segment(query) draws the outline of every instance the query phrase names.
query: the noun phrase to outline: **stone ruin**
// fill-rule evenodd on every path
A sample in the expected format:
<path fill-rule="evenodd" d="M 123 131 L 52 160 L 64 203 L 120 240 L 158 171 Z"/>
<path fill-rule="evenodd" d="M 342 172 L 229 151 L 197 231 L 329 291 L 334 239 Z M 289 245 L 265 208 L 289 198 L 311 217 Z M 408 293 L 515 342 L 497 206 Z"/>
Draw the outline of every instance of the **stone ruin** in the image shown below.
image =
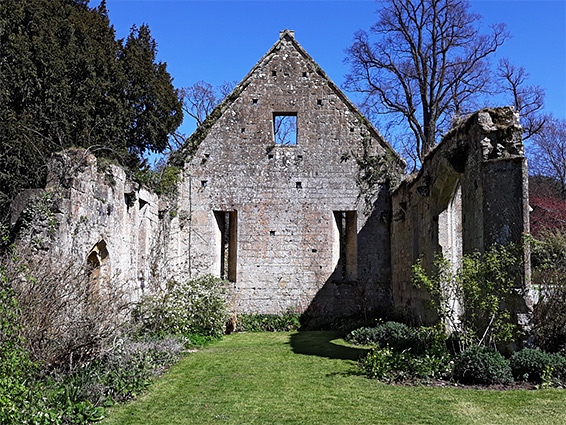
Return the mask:
<path fill-rule="evenodd" d="M 208 273 L 225 278 L 231 285 L 231 309 L 236 313 L 280 313 L 289 309 L 324 316 L 344 316 L 402 308 L 426 322 L 434 319 L 426 308 L 427 294 L 411 284 L 411 266 L 420 256 L 429 267 L 436 252 L 456 262 L 466 253 L 485 250 L 493 244 L 521 243 L 523 233 L 528 232 L 527 171 L 517 114 L 510 108 L 485 109 L 475 113 L 447 133 L 426 158 L 418 175 L 404 176 L 404 161 L 297 42 L 293 31 L 284 30 L 279 39 L 170 160 L 182 169 L 175 196 L 160 196 L 131 179 L 117 165 L 103 164 L 83 149 L 58 153 L 51 159 L 47 188 L 22 192 L 12 206 L 12 222 L 21 242 L 37 242 L 52 253 L 86 264 L 95 278 L 119 279 L 128 283 L 133 299 L 172 280 L 182 280 Z M 53 196 L 51 228 L 25 229 L 25 217 L 41 197 Z M 529 300 L 523 291 L 514 304 L 516 314 L 528 314 Z M 527 251 L 522 285 L 527 285 L 529 265 Z"/>

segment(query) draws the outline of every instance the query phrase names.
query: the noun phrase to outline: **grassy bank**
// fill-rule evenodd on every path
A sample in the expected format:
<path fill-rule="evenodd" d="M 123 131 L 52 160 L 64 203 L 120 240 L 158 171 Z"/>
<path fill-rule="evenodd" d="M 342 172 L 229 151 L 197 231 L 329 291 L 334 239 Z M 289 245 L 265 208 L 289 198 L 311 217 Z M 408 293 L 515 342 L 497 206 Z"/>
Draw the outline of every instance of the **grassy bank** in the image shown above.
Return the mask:
<path fill-rule="evenodd" d="M 468 390 L 454 388 L 410 387 L 392 386 L 376 382 L 358 374 L 356 360 L 365 350 L 349 346 L 330 332 L 294 332 L 290 333 L 258 333 L 234 334 L 184 359 L 153 385 L 148 393 L 134 402 L 113 409 L 102 424 L 150 424 L 154 425 L 195 424 L 413 424 L 566 424 L 566 390 L 510 391 Z"/>

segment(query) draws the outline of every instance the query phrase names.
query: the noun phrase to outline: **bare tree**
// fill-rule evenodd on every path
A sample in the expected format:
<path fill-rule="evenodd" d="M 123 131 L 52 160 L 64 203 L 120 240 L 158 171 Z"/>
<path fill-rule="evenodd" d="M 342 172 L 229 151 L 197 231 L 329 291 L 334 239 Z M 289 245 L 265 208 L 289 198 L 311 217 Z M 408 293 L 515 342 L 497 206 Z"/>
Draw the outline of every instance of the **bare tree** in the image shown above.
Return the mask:
<path fill-rule="evenodd" d="M 533 174 L 546 176 L 554 178 L 560 186 L 561 191 L 563 196 L 566 196 L 566 119 L 560 119 L 549 117 L 540 131 L 533 136 L 532 141 L 531 155 L 529 165 Z"/>
<path fill-rule="evenodd" d="M 199 81 L 191 86 L 182 88 L 181 92 L 183 104 L 183 110 L 190 116 L 196 120 L 197 126 L 201 125 L 205 119 L 220 102 L 232 91 L 236 84 L 235 80 L 230 82 L 226 81 L 215 88 L 210 83 L 203 81 Z"/>
<path fill-rule="evenodd" d="M 503 91 L 510 95 L 512 104 L 519 113 L 523 130 L 523 141 L 542 131 L 547 117 L 541 113 L 544 106 L 544 101 L 545 91 L 539 86 L 526 84 L 529 75 L 523 67 L 517 67 L 510 63 L 508 59 L 505 58 L 500 60 L 498 71 L 498 75 L 504 80 Z"/>
<path fill-rule="evenodd" d="M 434 145 L 440 130 L 449 123 L 453 115 L 465 113 L 478 95 L 489 90 L 490 76 L 488 58 L 509 36 L 504 24 L 498 24 L 490 27 L 490 33 L 485 35 L 480 32 L 480 16 L 469 12 L 469 3 L 463 0 L 387 0 L 379 11 L 379 18 L 369 31 L 377 39 L 373 42 L 367 32 L 361 30 L 355 34 L 353 45 L 348 49 L 346 60 L 352 69 L 346 77 L 346 89 L 364 94 L 364 104 L 379 113 L 400 115 L 408 125 L 416 140 L 415 151 L 421 160 Z"/>

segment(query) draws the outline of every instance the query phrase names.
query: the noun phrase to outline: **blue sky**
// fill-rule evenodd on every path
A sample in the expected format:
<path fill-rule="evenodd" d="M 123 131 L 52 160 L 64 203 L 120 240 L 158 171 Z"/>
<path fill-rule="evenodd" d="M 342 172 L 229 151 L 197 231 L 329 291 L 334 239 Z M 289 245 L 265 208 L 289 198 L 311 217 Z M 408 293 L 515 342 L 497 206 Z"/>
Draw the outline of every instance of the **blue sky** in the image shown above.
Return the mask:
<path fill-rule="evenodd" d="M 261 0 L 205 1 L 183 0 L 107 0 L 110 20 L 119 38 L 126 37 L 132 25 L 148 24 L 158 44 L 158 59 L 167 63 L 176 87 L 188 86 L 203 79 L 214 85 L 233 80 L 240 81 L 255 64 L 278 39 L 279 31 L 287 28 L 295 31 L 296 39 L 340 87 L 349 68 L 343 62 L 345 49 L 351 44 L 354 32 L 360 29 L 368 29 L 376 19 L 376 3 L 371 0 L 321 0 L 303 1 L 295 0 L 277 1 Z M 566 118 L 566 0 L 476 0 L 470 2 L 472 11 L 483 16 L 483 25 L 505 22 L 513 38 L 507 41 L 498 53 L 497 57 L 508 57 L 515 65 L 525 67 L 530 75 L 530 82 L 546 89 L 546 110 L 561 118 Z M 191 134 L 195 125 L 187 118 L 180 131 Z"/>

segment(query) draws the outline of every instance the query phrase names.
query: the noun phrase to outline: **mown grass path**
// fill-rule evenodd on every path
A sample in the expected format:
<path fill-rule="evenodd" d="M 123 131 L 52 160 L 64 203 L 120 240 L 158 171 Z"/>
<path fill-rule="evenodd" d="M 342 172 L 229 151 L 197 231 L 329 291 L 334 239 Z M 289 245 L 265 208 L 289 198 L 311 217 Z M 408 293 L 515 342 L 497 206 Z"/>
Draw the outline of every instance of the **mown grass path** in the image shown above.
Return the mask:
<path fill-rule="evenodd" d="M 355 361 L 364 350 L 349 346 L 330 332 L 297 332 L 293 333 L 254 333 L 229 335 L 219 342 L 186 357 L 152 385 L 148 393 L 131 403 L 113 408 L 103 425 L 120 424 L 158 425 L 195 424 L 393 424 L 566 424 L 566 390 L 518 390 L 510 391 L 466 390 L 453 388 L 409 387 L 386 385 L 359 375 Z"/>

